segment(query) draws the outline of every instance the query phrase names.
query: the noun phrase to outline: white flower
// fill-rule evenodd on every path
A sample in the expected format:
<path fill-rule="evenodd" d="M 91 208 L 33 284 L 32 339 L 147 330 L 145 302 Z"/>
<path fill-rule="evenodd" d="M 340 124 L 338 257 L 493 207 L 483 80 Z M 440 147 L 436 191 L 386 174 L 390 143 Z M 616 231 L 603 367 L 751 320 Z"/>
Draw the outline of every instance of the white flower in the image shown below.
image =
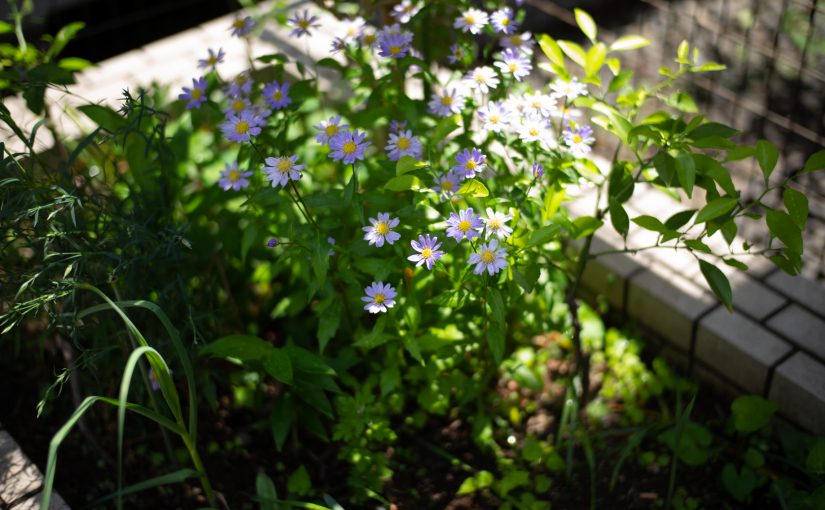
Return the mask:
<path fill-rule="evenodd" d="M 518 129 L 519 138 L 526 143 L 539 141 L 538 142 L 544 141 L 549 136 L 548 125 L 548 121 L 545 119 L 537 117 L 526 117 Z"/>
<path fill-rule="evenodd" d="M 300 170 L 304 169 L 304 165 L 296 165 L 298 155 L 278 157 L 269 157 L 265 159 L 266 166 L 263 167 L 263 173 L 266 174 L 265 180 L 271 181 L 273 187 L 277 186 L 286 187 L 289 181 L 298 181 L 301 177 Z"/>
<path fill-rule="evenodd" d="M 487 218 L 482 217 L 481 220 L 485 226 L 485 239 L 489 239 L 492 234 L 502 240 L 507 239 L 512 234 L 513 229 L 505 224 L 508 220 L 512 219 L 512 215 L 495 212 L 489 206 L 486 210 Z"/>
<path fill-rule="evenodd" d="M 554 92 L 555 95 L 562 97 L 566 97 L 568 101 L 580 96 L 587 94 L 587 85 L 579 82 L 574 76 L 569 82 L 561 79 L 556 79 L 551 83 L 550 87 Z"/>
<path fill-rule="evenodd" d="M 447 89 L 440 94 L 434 94 L 428 105 L 430 112 L 436 115 L 444 117 L 460 113 L 464 106 L 465 100 L 464 93 L 457 88 L 453 87 Z"/>
<path fill-rule="evenodd" d="M 499 79 L 494 69 L 488 66 L 481 66 L 469 71 L 465 76 L 464 80 L 468 88 L 479 90 L 480 92 L 486 94 L 492 88 L 498 87 Z"/>
<path fill-rule="evenodd" d="M 478 34 L 488 22 L 489 18 L 487 13 L 483 11 L 474 8 L 470 8 L 454 20 L 454 27 L 460 29 L 464 32 L 469 32 L 472 34 Z"/>
<path fill-rule="evenodd" d="M 528 93 L 524 95 L 525 114 L 534 116 L 549 117 L 557 110 L 557 100 L 553 97 L 537 92 L 535 93 Z"/>
<path fill-rule="evenodd" d="M 506 249 L 500 248 L 496 239 L 492 239 L 488 244 L 479 244 L 478 252 L 470 255 L 468 262 L 469 265 L 475 265 L 473 273 L 478 275 L 482 273 L 486 270 L 492 276 L 510 264 L 506 259 Z"/>
<path fill-rule="evenodd" d="M 479 117 L 483 124 L 483 129 L 493 132 L 501 132 L 509 125 L 512 119 L 513 115 L 512 111 L 500 102 L 489 102 L 485 107 L 478 110 Z"/>
<path fill-rule="evenodd" d="M 366 304 L 363 308 L 371 313 L 387 312 L 388 308 L 392 308 L 395 304 L 396 291 L 391 285 L 378 281 L 365 288 L 365 296 L 361 298 Z"/>
<path fill-rule="evenodd" d="M 368 241 L 370 245 L 374 245 L 379 247 L 383 246 L 385 241 L 391 245 L 400 238 L 400 235 L 391 230 L 399 224 L 399 218 L 390 219 L 390 213 L 379 213 L 376 218 L 369 218 L 371 226 L 362 227 L 362 230 L 366 232 L 364 239 Z"/>

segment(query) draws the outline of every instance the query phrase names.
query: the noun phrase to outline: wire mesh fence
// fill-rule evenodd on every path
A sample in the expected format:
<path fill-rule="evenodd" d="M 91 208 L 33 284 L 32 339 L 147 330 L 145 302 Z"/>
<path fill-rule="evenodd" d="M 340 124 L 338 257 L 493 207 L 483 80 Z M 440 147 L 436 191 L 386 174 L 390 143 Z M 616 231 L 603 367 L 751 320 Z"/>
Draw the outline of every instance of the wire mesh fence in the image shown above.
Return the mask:
<path fill-rule="evenodd" d="M 689 88 L 701 110 L 714 120 L 729 124 L 741 130 L 746 141 L 767 138 L 778 146 L 783 156 L 773 178 L 780 179 L 800 169 L 806 156 L 825 147 L 825 0 L 633 0 L 602 2 L 592 0 L 588 6 L 606 34 L 638 33 L 653 42 L 629 62 L 638 77 L 654 79 L 660 67 L 672 64 L 681 40 L 688 40 L 706 60 L 724 63 L 729 69 L 719 73 L 692 74 L 688 78 Z M 807 231 L 803 273 L 807 276 L 825 281 L 825 180 L 819 173 L 801 176 L 797 185 L 810 196 L 811 217 Z M 574 26 L 571 2 L 562 0 L 527 0 L 530 7 L 564 25 Z M 764 186 L 762 173 L 754 164 L 733 167 L 732 173 L 744 190 L 747 199 L 758 195 Z M 766 240 L 767 232 L 755 231 L 748 225 L 742 225 L 745 234 Z M 781 196 L 765 197 L 770 205 L 781 205 Z"/>

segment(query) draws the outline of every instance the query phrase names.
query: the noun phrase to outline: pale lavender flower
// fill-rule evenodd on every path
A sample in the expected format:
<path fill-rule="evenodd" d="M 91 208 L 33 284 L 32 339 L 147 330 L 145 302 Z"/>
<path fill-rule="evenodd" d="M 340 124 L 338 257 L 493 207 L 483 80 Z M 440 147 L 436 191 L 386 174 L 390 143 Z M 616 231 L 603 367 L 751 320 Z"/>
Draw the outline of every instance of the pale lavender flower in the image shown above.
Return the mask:
<path fill-rule="evenodd" d="M 513 116 L 512 111 L 500 102 L 488 102 L 486 106 L 478 110 L 478 115 L 483 124 L 482 125 L 483 129 L 492 132 L 502 132 L 510 123 Z"/>
<path fill-rule="evenodd" d="M 464 58 L 466 53 L 462 47 L 458 44 L 453 44 L 450 48 L 450 54 L 448 57 L 450 64 L 454 64 L 457 62 L 461 62 Z"/>
<path fill-rule="evenodd" d="M 312 127 L 320 132 L 315 134 L 315 138 L 318 143 L 325 145 L 329 142 L 330 139 L 340 132 L 348 128 L 346 124 L 342 125 L 340 124 L 341 118 L 339 115 L 335 115 L 326 120 L 321 121 L 318 125 Z"/>
<path fill-rule="evenodd" d="M 234 191 L 238 191 L 247 187 L 249 184 L 248 176 L 249 177 L 254 173 L 251 171 L 243 172 L 239 170 L 237 161 L 233 161 L 232 164 L 225 163 L 225 169 L 221 172 L 220 179 L 218 183 L 221 188 L 226 191 L 233 189 Z"/>
<path fill-rule="evenodd" d="M 227 139 L 234 142 L 249 142 L 252 136 L 256 136 L 261 133 L 261 128 L 265 123 L 262 117 L 258 115 L 252 110 L 245 110 L 237 115 L 231 115 L 220 127 Z"/>
<path fill-rule="evenodd" d="M 488 244 L 481 243 L 477 252 L 470 255 L 468 262 L 469 265 L 475 265 L 473 272 L 475 274 L 481 274 L 486 270 L 490 275 L 494 275 L 509 265 L 505 248 L 500 248 L 497 239 L 491 239 Z"/>
<path fill-rule="evenodd" d="M 512 48 L 506 50 L 500 54 L 503 61 L 498 61 L 494 64 L 500 69 L 502 73 L 510 73 L 518 81 L 529 75 L 532 70 L 532 65 L 529 58 L 524 55 L 516 48 Z"/>
<path fill-rule="evenodd" d="M 305 165 L 297 165 L 298 155 L 291 156 L 275 157 L 269 157 L 265 159 L 265 165 L 262 171 L 266 175 L 265 180 L 272 182 L 272 187 L 279 185 L 283 188 L 291 181 L 298 181 L 301 177 L 300 171 L 304 169 Z"/>
<path fill-rule="evenodd" d="M 242 18 L 240 17 L 235 18 L 231 26 L 231 35 L 238 37 L 243 37 L 249 34 L 254 28 L 256 24 L 254 20 L 249 16 L 247 16 Z"/>
<path fill-rule="evenodd" d="M 450 87 L 439 94 L 434 94 L 428 105 L 429 111 L 434 114 L 439 116 L 446 117 L 451 115 L 460 113 L 464 106 L 465 100 L 464 94 L 458 89 L 454 87 Z"/>
<path fill-rule="evenodd" d="M 241 114 L 241 112 L 252 108 L 252 104 L 246 97 L 242 96 L 235 96 L 230 98 L 229 96 L 227 106 L 223 111 L 224 115 L 228 116 Z"/>
<path fill-rule="evenodd" d="M 468 71 L 464 78 L 464 82 L 468 88 L 475 89 L 485 94 L 499 85 L 499 79 L 494 69 L 488 66 L 481 66 L 469 71 Z"/>
<path fill-rule="evenodd" d="M 293 28 L 289 35 L 293 37 L 299 38 L 304 35 L 311 36 L 309 29 L 312 28 L 318 28 L 322 25 L 316 22 L 319 20 L 318 16 L 313 15 L 309 15 L 308 10 L 304 10 L 303 13 L 295 12 L 292 17 L 287 20 L 287 24 Z"/>
<path fill-rule="evenodd" d="M 479 236 L 479 231 L 483 229 L 483 224 L 480 219 L 479 215 L 475 215 L 472 208 L 459 211 L 458 216 L 453 212 L 450 213 L 450 217 L 446 220 L 448 227 L 446 230 L 446 236 L 454 239 L 458 242 L 465 238 L 471 240 Z"/>
<path fill-rule="evenodd" d="M 391 245 L 400 238 L 400 234 L 396 233 L 392 229 L 399 225 L 399 218 L 390 218 L 390 213 L 378 213 L 377 218 L 369 218 L 370 226 L 361 227 L 365 233 L 364 239 L 368 241 L 370 245 L 374 245 L 378 247 L 382 247 L 385 241 Z"/>
<path fill-rule="evenodd" d="M 512 234 L 513 229 L 505 224 L 511 219 L 513 215 L 496 212 L 491 208 L 487 207 L 486 210 L 487 217 L 481 219 L 485 226 L 485 238 L 488 239 L 492 234 L 502 240 L 507 239 Z"/>
<path fill-rule="evenodd" d="M 407 257 L 409 261 L 416 262 L 416 268 L 422 265 L 426 265 L 427 270 L 432 270 L 435 262 L 443 256 L 445 252 L 439 250 L 442 244 L 437 242 L 437 237 L 431 237 L 429 233 L 425 235 L 419 235 L 418 241 L 412 240 L 410 243 L 412 248 L 419 253 L 414 254 Z"/>
<path fill-rule="evenodd" d="M 588 125 L 576 126 L 570 125 L 565 130 L 563 134 L 563 138 L 569 152 L 578 157 L 585 157 L 592 149 L 590 145 L 595 142 L 595 138 L 592 136 L 594 132 Z"/>
<path fill-rule="evenodd" d="M 489 18 L 487 13 L 478 9 L 473 8 L 469 8 L 460 16 L 455 19 L 454 24 L 454 28 L 461 29 L 464 33 L 468 32 L 474 35 L 480 33 L 484 26 L 487 25 Z"/>
<path fill-rule="evenodd" d="M 385 284 L 381 281 L 378 281 L 365 288 L 365 292 L 366 296 L 362 297 L 362 301 L 366 303 L 363 309 L 375 314 L 382 312 L 386 312 L 395 305 L 396 290 L 390 284 Z"/>
<path fill-rule="evenodd" d="M 354 18 L 347 18 L 341 21 L 340 30 L 340 38 L 341 38 L 348 42 L 354 41 L 362 36 L 365 28 L 365 20 L 361 17 Z"/>
<path fill-rule="evenodd" d="M 288 95 L 290 84 L 285 82 L 282 85 L 276 80 L 264 86 L 262 93 L 265 102 L 274 109 L 279 110 L 284 108 L 292 102 L 291 98 Z"/>
<path fill-rule="evenodd" d="M 513 34 L 501 39 L 501 45 L 506 49 L 514 48 L 528 55 L 531 55 L 533 51 L 533 46 L 535 42 L 532 38 L 532 34 L 528 31 L 521 34 Z"/>
<path fill-rule="evenodd" d="M 365 148 L 371 143 L 368 141 L 363 141 L 367 133 L 356 130 L 353 132 L 348 130 L 346 131 L 341 131 L 329 140 L 329 146 L 332 151 L 328 157 L 336 161 L 342 160 L 344 164 L 351 164 L 358 160 L 363 160 Z"/>
<path fill-rule="evenodd" d="M 207 100 L 206 92 L 207 82 L 203 76 L 197 79 L 192 79 L 193 86 L 191 89 L 187 87 L 182 88 L 183 92 L 178 96 L 179 100 L 187 101 L 185 109 L 197 108 Z"/>
<path fill-rule="evenodd" d="M 450 169 L 456 171 L 463 175 L 464 178 L 473 178 L 477 174 L 481 173 L 486 167 L 486 156 L 478 148 L 474 148 L 471 150 L 465 149 L 455 157 L 456 164 Z"/>
<path fill-rule="evenodd" d="M 535 180 L 536 179 L 540 179 L 544 176 L 545 172 L 544 166 L 538 162 L 534 162 L 532 166 L 532 174 Z"/>
<path fill-rule="evenodd" d="M 205 59 L 199 59 L 198 64 L 198 68 L 210 68 L 214 70 L 218 64 L 224 62 L 225 53 L 223 49 L 219 48 L 218 52 L 214 53 L 212 49 L 208 49 L 209 56 Z"/>
<path fill-rule="evenodd" d="M 408 23 L 412 17 L 414 17 L 421 9 L 421 4 L 420 4 L 411 0 L 402 0 L 402 2 L 395 5 L 391 14 L 399 23 L 404 24 Z"/>
<path fill-rule="evenodd" d="M 406 128 L 407 121 L 391 120 L 389 128 L 389 133 L 398 133 Z"/>
<path fill-rule="evenodd" d="M 388 152 L 388 156 L 390 160 L 395 161 L 406 155 L 419 160 L 423 152 L 422 143 L 418 136 L 413 136 L 411 130 L 402 130 L 397 133 L 390 133 L 388 143 L 385 148 Z"/>
<path fill-rule="evenodd" d="M 518 129 L 518 133 L 521 140 L 526 143 L 546 141 L 549 137 L 549 123 L 546 119 L 539 117 L 526 117 Z"/>
<path fill-rule="evenodd" d="M 229 96 L 247 96 L 250 94 L 252 86 L 252 81 L 249 70 L 245 70 L 237 75 L 229 83 L 227 94 Z"/>
<path fill-rule="evenodd" d="M 496 31 L 506 34 L 510 34 L 514 32 L 516 28 L 516 24 L 514 19 L 512 10 L 508 7 L 504 7 L 494 12 L 490 18 L 491 23 Z"/>
<path fill-rule="evenodd" d="M 272 238 L 267 241 L 266 246 L 272 248 L 276 247 L 278 244 L 278 240 L 274 238 Z"/>
<path fill-rule="evenodd" d="M 534 93 L 528 93 L 524 95 L 525 114 L 529 116 L 538 116 L 546 118 L 550 117 L 557 109 L 557 101 L 554 97 L 538 92 Z"/>
<path fill-rule="evenodd" d="M 347 40 L 343 38 L 339 37 L 335 37 L 331 44 L 330 53 L 334 55 L 342 52 L 346 51 L 348 44 Z"/>
<path fill-rule="evenodd" d="M 569 101 L 578 97 L 587 94 L 587 85 L 583 83 L 578 82 L 577 78 L 573 77 L 569 82 L 561 79 L 555 79 L 550 86 L 556 96 L 564 97 Z"/>
<path fill-rule="evenodd" d="M 329 236 L 327 239 L 328 244 L 331 246 L 335 246 L 336 242 L 336 241 L 333 237 Z M 332 257 L 333 255 L 334 257 L 335 253 L 334 249 L 330 249 L 328 252 L 328 256 Z"/>
<path fill-rule="evenodd" d="M 452 197 L 461 186 L 462 174 L 453 170 L 447 172 L 442 174 L 437 178 L 436 183 L 431 189 L 436 192 L 441 196 L 441 200 Z"/>

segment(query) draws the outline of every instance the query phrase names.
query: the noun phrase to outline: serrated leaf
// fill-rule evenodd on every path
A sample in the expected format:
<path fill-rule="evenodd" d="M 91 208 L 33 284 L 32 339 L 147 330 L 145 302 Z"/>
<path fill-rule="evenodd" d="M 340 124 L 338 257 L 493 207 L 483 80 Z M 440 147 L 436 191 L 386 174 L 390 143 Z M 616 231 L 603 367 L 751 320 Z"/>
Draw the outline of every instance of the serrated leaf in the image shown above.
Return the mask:
<path fill-rule="evenodd" d="M 706 204 L 699 212 L 695 221 L 696 224 L 700 224 L 722 216 L 734 209 L 738 203 L 738 199 L 731 197 L 722 197 L 713 200 Z"/>
<path fill-rule="evenodd" d="M 465 181 L 456 193 L 460 195 L 468 195 L 474 197 L 485 197 L 489 195 L 489 191 L 485 185 L 480 181 L 473 178 Z"/>
<path fill-rule="evenodd" d="M 637 35 L 628 35 L 619 38 L 610 45 L 609 49 L 611 52 L 616 51 L 625 51 L 632 50 L 644 47 L 650 44 L 649 40 L 644 37 Z"/>
<path fill-rule="evenodd" d="M 595 22 L 591 16 L 586 12 L 577 8 L 574 11 L 575 18 L 578 26 L 590 41 L 595 44 L 597 35 L 597 27 Z"/>
<path fill-rule="evenodd" d="M 706 261 L 699 259 L 700 269 L 711 289 L 729 311 L 732 312 L 732 292 L 730 284 L 727 278 L 721 270 Z"/>

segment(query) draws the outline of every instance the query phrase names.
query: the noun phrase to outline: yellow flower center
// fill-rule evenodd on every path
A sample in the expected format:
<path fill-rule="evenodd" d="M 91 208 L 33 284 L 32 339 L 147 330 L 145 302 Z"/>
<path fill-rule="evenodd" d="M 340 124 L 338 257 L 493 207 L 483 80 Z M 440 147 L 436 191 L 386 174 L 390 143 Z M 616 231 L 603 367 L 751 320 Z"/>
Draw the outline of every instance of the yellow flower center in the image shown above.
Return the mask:
<path fill-rule="evenodd" d="M 301 20 L 298 22 L 298 26 L 301 28 L 306 30 L 309 26 L 309 21 L 307 20 Z"/>
<path fill-rule="evenodd" d="M 236 125 L 236 133 L 241 134 L 246 134 L 249 130 L 250 127 L 248 123 L 244 121 L 239 121 Z"/>
<path fill-rule="evenodd" d="M 217 57 L 213 56 L 209 56 L 211 57 L 208 57 L 207 61 L 209 65 L 214 67 L 218 62 Z"/>
<path fill-rule="evenodd" d="M 467 25 L 474 25 L 476 22 L 476 17 L 470 14 L 466 14 L 465 13 L 464 20 Z"/>
<path fill-rule="evenodd" d="M 445 179 L 441 181 L 441 188 L 446 191 L 451 191 L 453 188 L 453 183 L 450 179 Z"/>
<path fill-rule="evenodd" d="M 573 142 L 576 144 L 582 143 L 582 139 L 581 135 L 577 134 L 574 134 L 572 138 Z"/>
<path fill-rule="evenodd" d="M 396 143 L 396 147 L 401 150 L 406 150 L 410 147 L 411 143 L 409 139 L 404 137 L 400 137 L 402 138 L 398 138 Z"/>
<path fill-rule="evenodd" d="M 246 23 L 244 19 L 238 19 L 233 22 L 233 26 L 237 29 L 242 29 L 245 27 Z"/>
<path fill-rule="evenodd" d="M 280 90 L 276 90 L 272 95 L 272 97 L 275 101 L 279 101 L 283 99 L 283 95 L 281 91 Z"/>
<path fill-rule="evenodd" d="M 520 36 L 513 36 L 511 40 L 514 46 L 521 46 L 523 42 Z"/>
<path fill-rule="evenodd" d="M 452 105 L 453 101 L 453 98 L 450 96 L 445 96 L 441 98 L 441 104 L 445 106 L 449 106 Z"/>
<path fill-rule="evenodd" d="M 392 46 L 391 46 L 389 51 L 391 55 L 396 55 L 402 52 L 401 47 L 397 46 L 398 45 L 394 45 Z"/>
<path fill-rule="evenodd" d="M 349 141 L 344 143 L 342 147 L 342 151 L 346 154 L 350 155 L 355 153 L 357 149 L 357 145 L 353 142 Z"/>
<path fill-rule="evenodd" d="M 325 134 L 329 137 L 330 137 L 336 134 L 338 130 L 337 126 L 333 124 L 328 124 L 324 129 Z"/>
<path fill-rule="evenodd" d="M 385 295 L 381 293 L 377 293 L 373 298 L 373 302 L 377 304 L 379 304 L 383 303 L 386 299 Z"/>
<path fill-rule="evenodd" d="M 529 134 L 532 136 L 538 136 L 539 132 L 537 128 L 533 127 L 531 127 L 529 131 Z"/>
<path fill-rule="evenodd" d="M 231 108 L 235 111 L 241 111 L 243 110 L 245 106 L 245 102 L 244 101 L 240 99 L 236 99 L 233 103 Z"/>
<path fill-rule="evenodd" d="M 493 124 L 497 124 L 500 122 L 500 118 L 499 116 L 494 114 L 489 117 L 489 122 Z"/>
<path fill-rule="evenodd" d="M 421 252 L 421 257 L 425 259 L 429 259 L 432 255 L 432 250 L 429 248 L 424 248 Z"/>
<path fill-rule="evenodd" d="M 227 176 L 227 179 L 232 182 L 239 180 L 241 175 L 239 171 L 237 170 L 231 170 Z"/>
<path fill-rule="evenodd" d="M 485 83 L 486 80 L 483 74 L 479 73 L 476 73 L 474 76 L 475 81 L 478 83 Z"/>
<path fill-rule="evenodd" d="M 288 159 L 283 159 L 278 162 L 277 167 L 278 171 L 283 174 L 285 174 L 289 172 L 292 168 L 293 167 L 293 163 Z"/>
<path fill-rule="evenodd" d="M 374 34 L 368 34 L 366 35 L 365 35 L 363 40 L 366 45 L 371 45 L 375 43 L 376 39 L 376 35 Z"/>
<path fill-rule="evenodd" d="M 466 220 L 462 220 L 458 225 L 458 229 L 463 232 L 468 232 L 471 228 L 471 223 Z"/>
<path fill-rule="evenodd" d="M 203 94 L 203 92 L 198 88 L 194 88 L 191 93 L 190 96 L 192 100 L 196 100 L 201 98 Z"/>
<path fill-rule="evenodd" d="M 508 66 L 510 71 L 514 73 L 517 69 L 517 64 L 513 62 L 511 62 Z"/>
<path fill-rule="evenodd" d="M 466 169 L 471 171 L 475 169 L 477 166 L 476 162 L 474 160 L 470 159 L 465 163 L 465 167 Z"/>
<path fill-rule="evenodd" d="M 379 222 L 375 227 L 374 229 L 376 233 L 383 236 L 387 234 L 390 230 L 388 225 L 387 224 L 383 222 Z"/>
<path fill-rule="evenodd" d="M 500 24 L 503 26 L 509 26 L 509 25 L 511 21 L 507 16 L 500 21 Z"/>
<path fill-rule="evenodd" d="M 495 254 L 491 251 L 488 250 L 483 252 L 482 253 L 480 257 L 481 261 L 485 264 L 489 264 L 493 262 L 495 259 Z"/>
<path fill-rule="evenodd" d="M 491 230 L 498 230 L 501 226 L 501 222 L 499 219 L 495 218 L 494 219 L 490 219 L 487 223 L 487 228 Z"/>

